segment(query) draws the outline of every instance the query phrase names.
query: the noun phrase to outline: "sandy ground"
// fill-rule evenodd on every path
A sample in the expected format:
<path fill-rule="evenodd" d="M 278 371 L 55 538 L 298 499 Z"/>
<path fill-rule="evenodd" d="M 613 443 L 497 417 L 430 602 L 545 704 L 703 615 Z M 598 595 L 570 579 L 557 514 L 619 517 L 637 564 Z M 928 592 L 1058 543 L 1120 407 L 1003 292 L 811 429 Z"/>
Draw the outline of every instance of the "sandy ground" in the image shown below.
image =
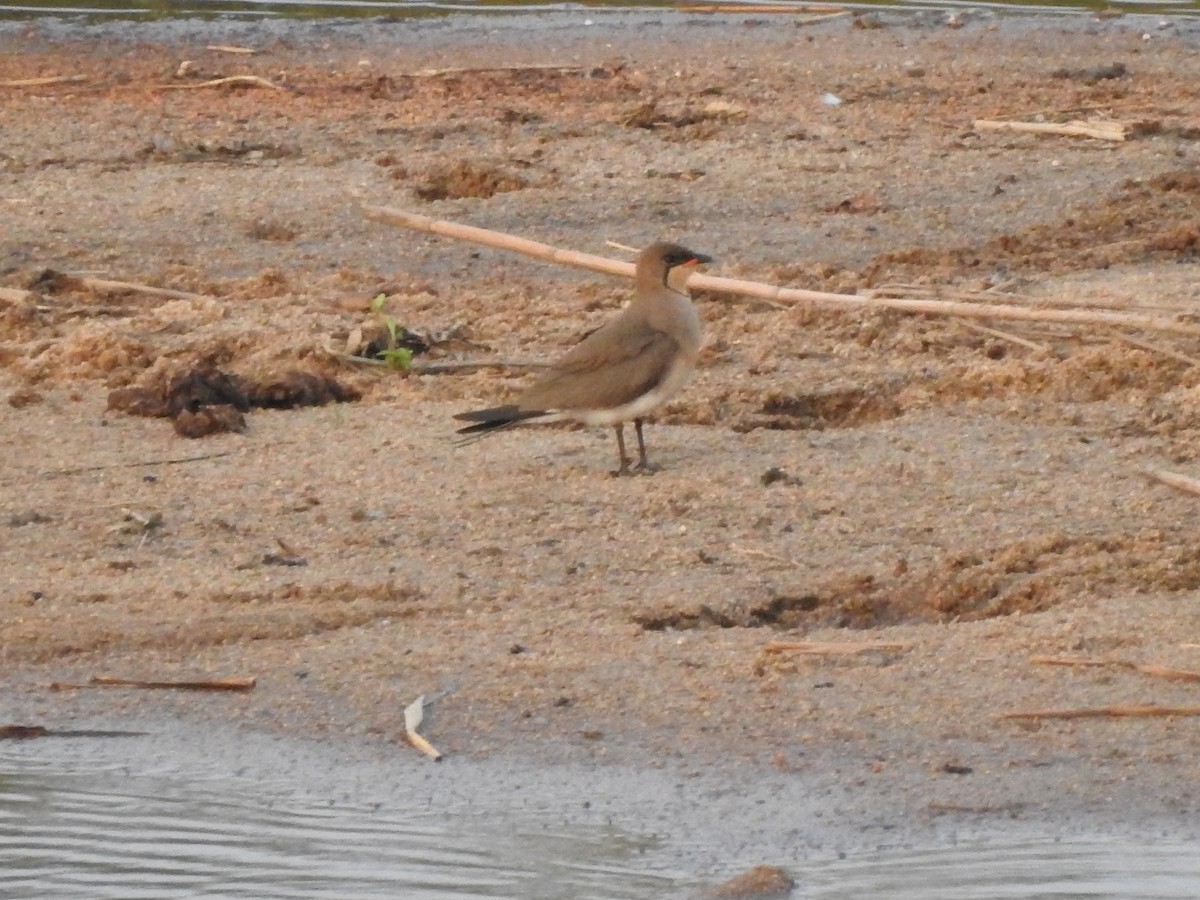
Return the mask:
<path fill-rule="evenodd" d="M 427 360 L 550 358 L 619 308 L 629 289 L 616 281 L 364 220 L 358 204 L 381 203 L 613 256 L 606 243 L 676 239 L 719 258 L 709 272 L 845 293 L 892 282 L 1123 307 L 1188 318 L 1200 298 L 1200 85 L 1194 64 L 1200 31 L 1184 22 L 877 15 L 804 26 L 790 17 L 610 16 L 589 25 L 576 13 L 546 17 L 361 25 L 6 26 L 0 32 L 0 80 L 81 74 L 87 80 L 0 91 L 0 284 L 37 295 L 0 301 L 0 707 L 4 720 L 55 727 L 168 717 L 392 746 L 403 738 L 403 705 L 419 694 L 439 695 L 425 732 L 449 756 L 662 768 L 758 784 L 819 784 L 840 827 L 1015 822 L 1190 832 L 1197 808 L 1197 720 L 1188 716 L 1005 719 L 1007 713 L 1139 705 L 1200 709 L 1200 686 L 1136 668 L 1137 663 L 1200 671 L 1200 501 L 1144 478 L 1147 466 L 1198 474 L 1198 341 L 1159 333 L 992 322 L 999 335 L 954 320 L 698 297 L 708 336 L 698 376 L 647 431 L 658 475 L 614 480 L 612 434 L 566 428 L 516 431 L 455 448 L 452 413 L 501 399 L 529 376 L 517 369 L 401 375 L 333 357 L 385 317 L 435 340 Z M 202 362 L 250 384 L 296 370 L 334 378 L 360 401 L 245 413 L 245 430 L 187 440 L 168 421 L 107 409 L 111 391 L 157 386 Z M 1068 112 L 1138 124 L 1127 142 L 976 131 L 977 117 L 1063 118 Z M 254 691 L 227 696 L 113 689 L 48 690 L 99 675 L 142 678 L 256 677 Z M 768 654 L 771 640 L 890 643 L 859 655 Z M 45 276 L 46 270 L 147 283 L 187 293 L 172 300 Z M 283 87 L 163 88 L 248 73 Z M 205 50 L 213 42 L 256 47 L 253 57 Z M 1097 666 L 1050 666 L 1037 657 L 1072 657 Z"/>

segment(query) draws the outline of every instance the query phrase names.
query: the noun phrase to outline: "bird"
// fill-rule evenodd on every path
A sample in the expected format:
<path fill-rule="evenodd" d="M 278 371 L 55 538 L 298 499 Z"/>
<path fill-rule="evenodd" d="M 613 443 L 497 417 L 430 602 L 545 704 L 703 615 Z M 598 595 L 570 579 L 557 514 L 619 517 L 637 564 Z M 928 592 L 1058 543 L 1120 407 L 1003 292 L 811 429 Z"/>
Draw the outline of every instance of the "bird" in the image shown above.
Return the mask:
<path fill-rule="evenodd" d="M 647 458 L 643 431 L 644 417 L 682 389 L 694 369 L 702 337 L 701 321 L 688 293 L 671 286 L 668 280 L 673 269 L 713 262 L 712 258 L 674 243 L 657 242 L 643 249 L 636 260 L 634 297 L 619 314 L 589 334 L 549 367 L 548 371 L 510 404 L 456 414 L 454 419 L 474 423 L 459 429 L 458 434 L 480 437 L 517 424 L 575 421 L 590 425 L 612 425 L 615 429 L 619 461 L 614 476 L 654 472 Z M 624 423 L 633 420 L 638 446 L 636 466 L 626 453 Z"/>

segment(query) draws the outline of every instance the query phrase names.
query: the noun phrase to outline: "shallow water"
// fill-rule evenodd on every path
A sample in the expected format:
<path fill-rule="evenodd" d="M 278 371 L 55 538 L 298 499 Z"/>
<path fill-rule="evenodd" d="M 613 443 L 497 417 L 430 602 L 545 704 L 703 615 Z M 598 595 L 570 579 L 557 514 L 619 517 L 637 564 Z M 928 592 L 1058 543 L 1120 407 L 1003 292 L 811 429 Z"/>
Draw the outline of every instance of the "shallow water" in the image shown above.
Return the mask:
<path fill-rule="evenodd" d="M 379 776 L 390 769 L 340 767 L 333 781 L 274 745 L 282 763 L 229 768 L 219 755 L 162 752 L 133 739 L 98 742 L 41 740 L 0 745 L 0 898 L 79 900 L 194 897 L 219 898 L 525 898 L 531 900 L 697 897 L 704 886 L 746 867 L 718 832 L 696 836 L 676 809 L 677 832 L 656 819 L 639 828 L 579 820 L 579 796 L 601 798 L 623 783 L 578 782 L 580 772 L 549 789 L 556 798 L 523 804 L 519 787 L 504 786 L 486 802 L 476 803 L 441 778 L 421 778 L 430 766 L 420 761 L 406 766 L 399 785 Z M 799 846 L 774 852 L 800 883 L 794 896 L 818 899 L 884 897 L 894 900 L 983 900 L 987 898 L 1103 898 L 1141 900 L 1200 897 L 1200 853 L 1196 844 L 1123 840 L 994 839 L 959 843 L 934 849 L 838 854 Z M 452 782 L 484 779 L 464 761 Z M 794 822 L 767 823 L 778 834 Z"/>
<path fill-rule="evenodd" d="M 654 862 L 654 841 L 603 829 L 570 829 L 518 818 L 408 813 L 402 809 L 289 800 L 278 796 L 179 780 L 94 773 L 88 776 L 43 774 L 7 776 L 0 788 L 0 897 L 96 900 L 103 898 L 173 897 L 286 898 L 543 898 L 664 897 L 687 881 L 678 873 L 663 870 Z"/>
<path fill-rule="evenodd" d="M 1162 900 L 1200 897 L 1200 847 L 1177 844 L 1151 845 L 1112 841 L 965 844 L 943 849 L 873 855 L 820 868 L 814 873 L 822 885 L 805 896 L 826 900 L 858 898 L 892 898 L 896 900 L 1042 900 L 1046 898 L 1104 898 L 1108 900 Z"/>

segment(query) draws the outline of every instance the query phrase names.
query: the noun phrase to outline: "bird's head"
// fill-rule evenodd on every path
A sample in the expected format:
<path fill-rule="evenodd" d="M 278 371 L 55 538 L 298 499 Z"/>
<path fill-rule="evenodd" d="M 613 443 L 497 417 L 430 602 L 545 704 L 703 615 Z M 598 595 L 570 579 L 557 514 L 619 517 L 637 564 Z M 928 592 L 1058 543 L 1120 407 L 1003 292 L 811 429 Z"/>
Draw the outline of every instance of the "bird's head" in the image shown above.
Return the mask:
<path fill-rule="evenodd" d="M 688 267 L 713 262 L 712 258 L 674 243 L 659 242 L 649 246 L 638 256 L 637 267 L 639 279 L 647 278 L 664 285 L 672 269 L 679 267 Z"/>

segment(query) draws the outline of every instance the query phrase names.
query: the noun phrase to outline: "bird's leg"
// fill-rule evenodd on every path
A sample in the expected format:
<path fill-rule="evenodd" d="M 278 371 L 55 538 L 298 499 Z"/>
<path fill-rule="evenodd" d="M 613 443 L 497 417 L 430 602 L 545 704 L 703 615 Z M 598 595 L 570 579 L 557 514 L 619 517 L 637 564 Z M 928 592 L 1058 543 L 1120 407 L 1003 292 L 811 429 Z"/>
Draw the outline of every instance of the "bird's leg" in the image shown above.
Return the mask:
<path fill-rule="evenodd" d="M 643 419 L 635 417 L 634 421 L 636 434 L 638 443 L 639 459 L 635 469 L 640 472 L 645 473 L 652 473 L 657 470 L 657 467 L 651 465 L 648 461 L 643 434 Z"/>
<path fill-rule="evenodd" d="M 626 452 L 623 434 L 623 423 L 618 423 L 614 426 L 616 434 L 619 457 L 619 466 L 617 470 L 610 473 L 614 476 L 622 476 L 630 473 L 629 467 L 631 460 L 627 457 Z"/>

